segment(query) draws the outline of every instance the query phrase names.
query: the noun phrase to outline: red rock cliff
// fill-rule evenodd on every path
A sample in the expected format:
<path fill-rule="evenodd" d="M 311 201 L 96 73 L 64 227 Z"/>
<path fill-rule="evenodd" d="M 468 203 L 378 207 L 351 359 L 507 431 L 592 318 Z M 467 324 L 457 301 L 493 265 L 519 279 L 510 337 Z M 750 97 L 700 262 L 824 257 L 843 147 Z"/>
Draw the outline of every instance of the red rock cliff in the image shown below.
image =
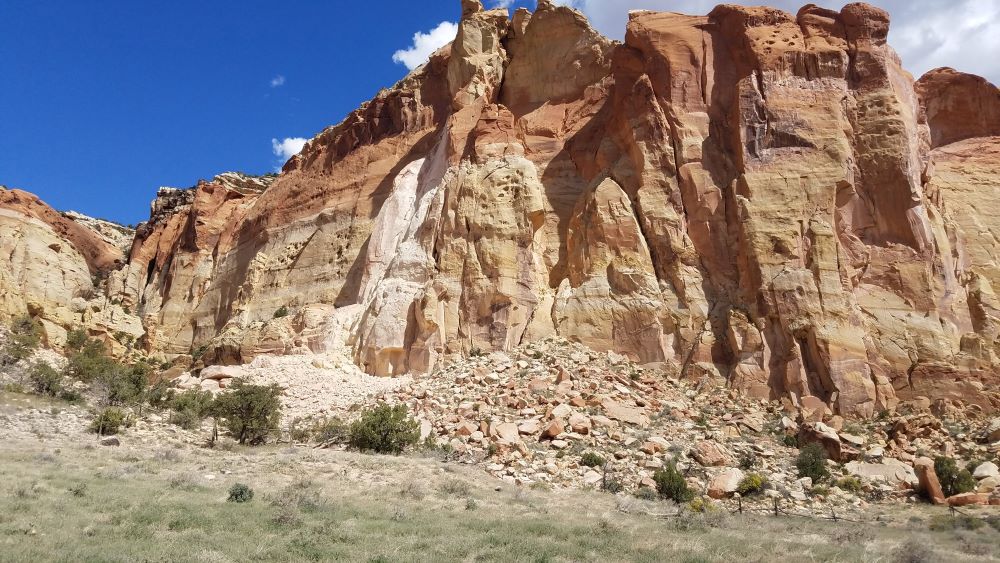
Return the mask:
<path fill-rule="evenodd" d="M 506 348 L 554 334 L 646 361 L 675 365 L 686 377 L 715 376 L 760 397 L 818 398 L 844 414 L 869 416 L 907 396 L 961 394 L 994 409 L 973 382 L 991 381 L 998 369 L 998 249 L 1000 172 L 997 87 L 955 71 L 934 71 L 916 85 L 886 41 L 890 21 L 884 10 L 853 3 L 836 12 L 808 5 L 794 15 L 776 9 L 721 5 L 706 16 L 633 12 L 623 45 L 604 39 L 576 11 L 541 0 L 535 13 L 483 9 L 476 0 L 465 0 L 458 38 L 421 68 L 309 142 L 262 194 L 209 182 L 182 196 L 164 195 L 156 218 L 141 230 L 117 290 L 146 320 L 150 348 L 176 355 L 205 344 L 216 361 L 248 361 L 257 353 L 334 345 L 315 335 L 316 325 L 349 323 L 357 363 L 373 374 L 427 372 L 447 355 Z M 282 306 L 295 320 L 272 320 Z M 307 327 L 314 336 L 295 339 Z"/>

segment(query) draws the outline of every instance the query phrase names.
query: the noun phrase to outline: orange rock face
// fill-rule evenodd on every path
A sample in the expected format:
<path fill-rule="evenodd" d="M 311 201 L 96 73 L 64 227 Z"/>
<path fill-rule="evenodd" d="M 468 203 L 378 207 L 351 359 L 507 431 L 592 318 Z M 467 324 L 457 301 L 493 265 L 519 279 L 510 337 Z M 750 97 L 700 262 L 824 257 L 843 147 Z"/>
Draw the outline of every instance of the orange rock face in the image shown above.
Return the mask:
<path fill-rule="evenodd" d="M 46 342 L 50 347 L 59 348 L 64 344 L 67 331 L 81 327 L 87 328 L 92 336 L 103 337 L 113 351 L 124 352 L 124 344 L 113 338 L 115 334 L 138 338 L 144 333 L 138 320 L 104 295 L 103 279 L 112 269 L 124 266 L 125 259 L 121 249 L 108 242 L 101 234 L 69 216 L 58 213 L 34 195 L 18 190 L 8 190 L 0 185 L 0 251 L 6 259 L 0 269 L 0 323 L 28 314 L 42 323 Z"/>
<path fill-rule="evenodd" d="M 715 376 L 754 396 L 828 405 L 835 414 L 869 416 L 912 396 L 944 396 L 1000 408 L 984 388 L 1000 367 L 999 265 L 1000 157 L 998 89 L 980 79 L 948 70 L 933 71 L 915 85 L 886 41 L 890 21 L 885 11 L 857 2 L 838 12 L 807 5 L 794 15 L 775 9 L 722 5 L 706 16 L 633 11 L 623 45 L 603 39 L 578 12 L 540 0 L 536 13 L 486 10 L 475 0 L 465 0 L 457 39 L 409 76 L 312 140 L 265 191 L 213 180 L 185 193 L 163 194 L 151 222 L 140 230 L 127 266 L 115 280 L 118 297 L 142 314 L 149 349 L 175 355 L 205 345 L 216 362 L 246 362 L 259 352 L 334 346 L 334 333 L 345 334 L 360 367 L 378 376 L 431 371 L 446 356 L 508 348 L 554 334 L 646 362 L 674 363 L 685 377 Z M 284 308 L 297 322 L 273 319 Z"/>

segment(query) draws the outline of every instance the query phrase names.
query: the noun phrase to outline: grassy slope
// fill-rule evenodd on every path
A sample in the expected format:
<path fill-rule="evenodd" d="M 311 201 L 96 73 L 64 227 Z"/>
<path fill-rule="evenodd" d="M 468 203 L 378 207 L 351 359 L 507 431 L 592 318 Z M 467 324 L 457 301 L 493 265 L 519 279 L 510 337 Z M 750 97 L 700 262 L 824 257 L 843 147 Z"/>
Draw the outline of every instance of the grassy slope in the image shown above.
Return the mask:
<path fill-rule="evenodd" d="M 1000 533 L 987 527 L 974 532 L 930 532 L 925 523 L 908 520 L 914 515 L 927 518 L 929 508 L 887 515 L 899 525 L 835 523 L 782 518 L 716 515 L 666 519 L 620 512 L 622 503 L 639 507 L 639 501 L 596 492 L 522 490 L 497 482 L 473 468 L 417 457 L 392 458 L 333 451 L 274 447 L 226 452 L 177 445 L 145 446 L 132 442 L 126 433 L 119 449 L 53 435 L 5 440 L 0 450 L 0 561 L 300 561 L 304 560 L 397 561 L 818 561 L 892 561 L 900 542 L 917 535 L 947 560 L 986 560 L 985 554 L 1000 552 Z M 227 489 L 237 481 L 253 486 L 257 496 L 247 504 L 226 503 Z M 645 505 L 658 513 L 671 510 L 666 502 Z"/>

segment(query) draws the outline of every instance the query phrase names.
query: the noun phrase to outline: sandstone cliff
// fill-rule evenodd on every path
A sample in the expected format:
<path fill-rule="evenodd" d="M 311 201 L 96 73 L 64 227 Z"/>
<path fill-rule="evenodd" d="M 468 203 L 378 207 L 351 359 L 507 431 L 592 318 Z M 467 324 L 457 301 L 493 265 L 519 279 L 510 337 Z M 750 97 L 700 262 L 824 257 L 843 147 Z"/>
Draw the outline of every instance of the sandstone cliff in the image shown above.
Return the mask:
<path fill-rule="evenodd" d="M 915 83 L 886 41 L 890 21 L 885 11 L 857 2 L 838 12 L 807 5 L 794 15 L 776 9 L 721 5 L 705 16 L 633 11 L 623 44 L 604 39 L 578 12 L 540 0 L 536 12 L 485 10 L 477 0 L 464 0 L 458 38 L 416 71 L 310 141 L 272 184 L 260 185 L 220 177 L 185 191 L 161 191 L 150 221 L 139 228 L 126 265 L 111 278 L 110 295 L 141 315 L 149 351 L 175 355 L 205 348 L 207 362 L 246 363 L 259 354 L 322 351 L 347 343 L 363 370 L 378 375 L 428 372 L 450 355 L 513 347 L 551 334 L 676 370 L 686 377 L 717 377 L 754 396 L 827 403 L 839 414 L 869 416 L 911 396 L 955 396 L 992 410 L 999 407 L 982 386 L 995 385 L 1000 362 L 997 246 L 1000 234 L 1000 93 L 984 80 L 942 68 Z"/>
<path fill-rule="evenodd" d="M 60 214 L 33 195 L 25 192 L 0 186 L 0 247 L 8 262 L 0 271 L 0 322 L 30 314 L 42 323 L 47 344 L 55 348 L 63 346 L 67 331 L 81 326 L 87 328 L 92 336 L 101 336 L 116 351 L 121 353 L 144 333 L 140 322 L 104 294 L 104 278 L 113 270 L 124 265 L 124 256 L 121 249 L 108 240 L 112 227 L 104 222 L 77 214 Z M 98 225 L 109 230 L 107 235 L 92 229 L 90 225 Z M 123 239 L 127 230 L 119 227 Z"/>

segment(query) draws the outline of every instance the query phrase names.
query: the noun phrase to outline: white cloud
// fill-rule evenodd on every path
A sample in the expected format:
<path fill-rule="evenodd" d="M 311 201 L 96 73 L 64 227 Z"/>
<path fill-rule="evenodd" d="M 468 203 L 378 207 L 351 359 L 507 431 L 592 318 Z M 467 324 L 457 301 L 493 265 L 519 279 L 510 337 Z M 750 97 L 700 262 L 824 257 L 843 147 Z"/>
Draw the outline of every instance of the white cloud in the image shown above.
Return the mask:
<path fill-rule="evenodd" d="M 508 9 L 513 5 L 515 0 L 494 0 L 490 3 L 492 8 L 501 8 Z"/>
<path fill-rule="evenodd" d="M 458 31 L 458 24 L 452 22 L 444 21 L 427 33 L 421 32 L 414 33 L 412 45 L 408 49 L 396 51 L 393 56 L 393 62 L 404 64 L 408 69 L 412 70 L 425 63 L 434 52 L 455 39 Z"/>
<path fill-rule="evenodd" d="M 276 88 L 284 85 L 287 79 L 282 75 L 279 74 L 270 80 L 270 84 L 271 88 Z"/>
<path fill-rule="evenodd" d="M 300 152 L 308 140 L 304 138 L 297 138 L 285 138 L 279 141 L 277 138 L 272 138 L 272 151 L 277 157 L 281 158 L 283 163 Z"/>
<path fill-rule="evenodd" d="M 962 71 L 981 75 L 1000 85 L 1000 44 L 1000 0 L 874 0 L 876 4 L 889 12 L 892 18 L 889 42 L 899 53 L 906 68 L 918 77 L 925 72 L 940 66 L 950 66 Z M 584 12 L 599 31 L 612 38 L 623 39 L 628 11 L 644 9 L 695 14 L 708 14 L 720 0 L 562 0 L 558 0 L 559 4 L 570 5 Z M 768 5 L 783 9 L 794 15 L 806 0 L 760 0 L 751 2 L 736 2 L 751 5 Z M 815 0 L 815 4 L 834 9 L 841 9 L 847 2 L 840 0 Z"/>

